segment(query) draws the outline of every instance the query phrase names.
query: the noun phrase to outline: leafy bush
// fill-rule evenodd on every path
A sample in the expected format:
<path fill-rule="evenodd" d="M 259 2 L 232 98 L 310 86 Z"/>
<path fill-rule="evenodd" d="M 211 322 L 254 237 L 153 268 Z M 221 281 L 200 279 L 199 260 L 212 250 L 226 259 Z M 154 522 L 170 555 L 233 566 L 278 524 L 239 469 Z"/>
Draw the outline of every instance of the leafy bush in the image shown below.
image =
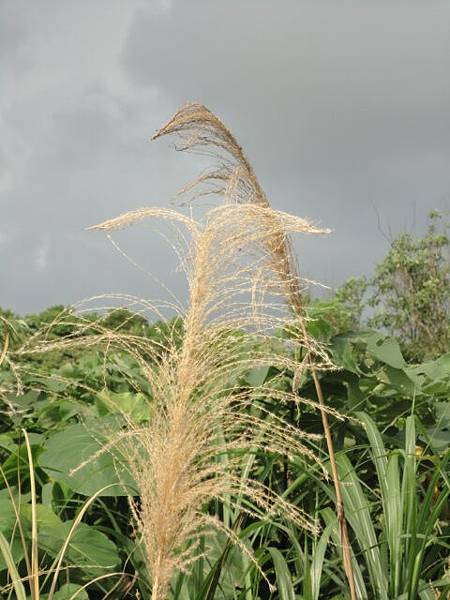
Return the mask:
<path fill-rule="evenodd" d="M 379 328 L 399 340 L 403 351 L 408 360 L 419 361 L 437 356 L 449 351 L 450 317 L 450 274 L 448 225 L 439 213 L 435 211 L 430 214 L 430 224 L 427 232 L 423 237 L 415 239 L 411 234 L 404 233 L 392 240 L 387 255 L 377 267 L 373 278 L 352 278 L 337 291 L 337 298 L 347 310 L 348 323 L 352 329 L 364 320 L 372 327 Z"/>
<path fill-rule="evenodd" d="M 319 303 L 310 308 L 310 330 L 328 344 L 340 370 L 321 375 L 327 402 L 360 421 L 332 421 L 350 529 L 358 585 L 367 598 L 431 597 L 431 583 L 442 600 L 447 595 L 446 563 L 448 552 L 449 515 L 446 511 L 448 488 L 450 355 L 417 365 L 407 365 L 396 342 L 375 331 L 338 334 L 333 319 L 335 308 Z M 20 513 L 26 546 L 31 544 L 31 504 L 29 463 L 21 427 L 28 430 L 34 465 L 39 536 L 39 559 L 42 569 L 50 568 L 81 508 L 101 489 L 105 488 L 86 509 L 79 529 L 64 557 L 58 583 L 62 598 L 113 569 L 120 574 L 94 582 L 85 589 L 90 598 L 101 598 L 107 593 L 118 599 L 139 591 L 145 599 L 151 586 L 141 552 L 132 531 L 127 495 L 134 485 L 121 466 L 124 457 L 105 452 L 72 474 L 84 459 L 95 455 L 106 436 L 130 414 L 142 422 L 149 418 L 149 406 L 134 385 L 138 381 L 146 389 L 137 364 L 122 352 L 110 350 L 106 362 L 102 346 L 36 357 L 36 362 L 24 356 L 22 376 L 25 394 L 17 396 L 11 391 L 3 397 L 3 432 L 0 437 L 1 466 L 4 474 L 0 491 L 0 530 L 9 546 L 20 576 L 27 577 L 24 555 L 7 484 L 16 502 L 21 498 Z M 261 481 L 294 498 L 303 508 L 319 516 L 325 529 L 317 540 L 285 522 L 245 517 L 225 502 L 209 509 L 230 524 L 241 543 L 252 549 L 268 578 L 279 590 L 272 597 L 335 598 L 346 594 L 338 550 L 332 491 L 316 468 L 299 459 L 286 464 L 279 457 L 257 453 L 244 459 L 242 469 L 252 469 Z M 181 574 L 172 584 L 173 598 L 232 598 L 241 594 L 254 599 L 270 595 L 266 583 L 244 552 L 219 535 L 203 541 L 208 553 L 189 576 Z M 291 389 L 294 373 L 269 366 L 249 371 L 241 385 Z M 298 413 L 268 397 L 263 400 L 266 407 L 310 432 L 321 432 L 320 415 L 304 406 Z M 315 400 L 314 384 L 307 374 L 299 384 L 302 396 Z M 9 367 L 1 365 L 2 386 L 10 380 Z M 2 585 L 9 589 L 5 562 L 1 566 Z M 162 324 L 146 329 L 149 336 L 157 336 Z M 410 543 L 406 526 L 414 528 L 414 543 Z M 51 582 L 50 576 L 42 589 L 44 598 Z M 412 503 L 405 501 L 409 489 Z"/>

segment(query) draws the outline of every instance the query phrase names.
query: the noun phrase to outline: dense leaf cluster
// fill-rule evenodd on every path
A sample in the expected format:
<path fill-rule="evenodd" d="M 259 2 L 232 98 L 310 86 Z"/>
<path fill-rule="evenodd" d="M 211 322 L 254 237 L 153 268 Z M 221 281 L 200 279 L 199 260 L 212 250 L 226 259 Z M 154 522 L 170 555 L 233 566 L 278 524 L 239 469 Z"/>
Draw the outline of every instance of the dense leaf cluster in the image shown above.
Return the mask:
<path fill-rule="evenodd" d="M 447 571 L 449 525 L 448 502 L 448 470 L 450 415 L 450 353 L 415 365 L 405 361 L 398 341 L 374 330 L 344 331 L 349 312 L 337 299 L 327 302 L 313 302 L 308 309 L 310 333 L 327 344 L 338 369 L 321 376 L 328 404 L 353 418 L 343 421 L 331 419 L 355 559 L 357 584 L 362 598 L 432 598 L 445 598 L 450 587 Z M 18 394 L 11 368 L 5 363 L 0 368 L 1 413 L 0 456 L 2 479 L 0 483 L 0 532 L 10 541 L 14 560 L 25 577 L 25 556 L 18 535 L 10 493 L 19 501 L 25 539 L 31 538 L 30 472 L 21 429 L 29 431 L 38 490 L 39 558 L 43 570 L 50 568 L 81 506 L 101 488 L 105 488 L 86 513 L 82 523 L 69 545 L 59 583 L 59 599 L 67 599 L 85 584 L 92 583 L 76 597 L 102 598 L 149 597 L 150 584 L 140 547 L 132 529 L 127 496 L 136 493 L 122 456 L 117 451 L 98 452 L 111 433 L 121 431 L 128 416 L 143 424 L 151 418 L 151 392 L 135 360 L 120 350 L 92 346 L 17 358 L 24 393 Z M 318 468 L 297 456 L 287 463 L 275 455 L 257 453 L 243 459 L 243 470 L 251 469 L 257 478 L 319 518 L 324 530 L 317 540 L 287 523 L 235 513 L 227 502 L 204 508 L 218 515 L 251 551 L 278 591 L 272 594 L 247 554 L 220 535 L 204 539 L 205 555 L 189 575 L 181 573 L 172 586 L 173 598 L 271 598 L 343 599 L 346 587 L 338 547 L 338 526 L 333 508 L 333 491 Z M 56 340 L 73 336 L 78 317 L 57 307 L 22 320 L 6 315 L 16 336 L 13 345 L 58 319 L 58 325 L 48 331 Z M 271 410 L 306 431 L 321 433 L 320 416 L 312 408 L 292 409 L 263 394 L 252 410 Z M 106 315 L 101 323 L 112 330 L 157 338 L 169 324 L 152 325 L 140 317 L 119 309 Z M 261 385 L 292 389 L 294 374 L 267 367 L 251 370 L 240 384 L 243 389 Z M 314 385 L 306 373 L 298 383 L 300 395 L 315 401 Z M 0 586 L 8 589 L 7 565 L 0 558 Z M 95 324 L 98 314 L 82 318 Z M 43 593 L 48 589 L 50 579 L 43 579 Z M 290 338 L 289 330 L 278 333 L 281 338 Z M 105 573 L 120 573 L 93 582 Z M 325 462 L 327 454 L 318 446 Z M 84 336 L 92 332 L 85 326 Z"/>
<path fill-rule="evenodd" d="M 354 326 L 364 320 L 370 326 L 382 330 L 399 340 L 405 356 L 412 360 L 418 361 L 445 353 L 449 350 L 450 332 L 450 274 L 448 225 L 439 213 L 433 212 L 430 216 L 430 222 L 427 233 L 423 237 L 415 238 L 410 233 L 405 233 L 392 240 L 387 255 L 377 267 L 373 278 L 351 278 L 337 293 L 337 297 L 347 307 L 349 324 Z"/>

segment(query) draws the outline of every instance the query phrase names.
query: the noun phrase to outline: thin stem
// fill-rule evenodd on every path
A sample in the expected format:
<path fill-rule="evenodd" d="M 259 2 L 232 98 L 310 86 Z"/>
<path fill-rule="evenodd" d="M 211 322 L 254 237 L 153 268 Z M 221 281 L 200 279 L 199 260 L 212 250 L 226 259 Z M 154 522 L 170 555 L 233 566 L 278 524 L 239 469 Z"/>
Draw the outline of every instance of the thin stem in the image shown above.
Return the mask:
<path fill-rule="evenodd" d="M 226 126 L 203 105 L 191 104 L 181 109 L 163 128 L 156 132 L 152 139 L 168 134 L 194 132 L 193 136 L 187 139 L 182 149 L 191 149 L 197 146 L 209 146 L 216 150 L 219 158 L 224 150 L 232 157 L 228 165 L 236 173 L 235 165 L 240 169 L 239 179 L 246 180 L 251 191 L 243 194 L 249 202 L 270 209 L 269 202 L 243 150 Z M 299 286 L 295 263 L 292 258 L 290 246 L 282 223 L 277 223 L 267 244 L 267 248 L 273 260 L 274 271 L 280 275 L 286 298 L 299 321 L 304 341 L 308 339 L 304 318 L 303 297 Z M 308 358 L 308 363 L 315 385 L 327 444 L 336 496 L 336 512 L 339 525 L 344 568 L 349 584 L 351 600 L 356 600 L 355 586 L 348 532 L 334 450 L 323 393 L 315 367 L 311 348 Z M 230 180 L 230 172 L 225 160 L 225 167 L 219 165 L 218 172 L 198 179 L 196 183 L 217 179 Z M 229 194 L 230 190 L 226 188 L 225 195 Z M 236 188 L 236 181 L 232 185 Z"/>
<path fill-rule="evenodd" d="M 327 445 L 336 497 L 336 513 L 339 525 L 340 539 L 343 556 L 343 563 L 349 586 L 350 592 L 351 600 L 357 600 L 352 561 L 350 540 L 349 539 L 347 523 L 341 491 L 341 486 L 335 458 L 334 447 L 327 414 L 325 406 L 323 391 L 316 371 L 314 365 L 310 363 L 311 372 L 320 406 L 321 417 Z"/>
<path fill-rule="evenodd" d="M 151 600 L 160 600 L 160 593 L 159 572 L 160 568 L 162 559 L 161 552 L 161 550 L 158 554 L 154 577 L 153 579 L 152 586 Z"/>
<path fill-rule="evenodd" d="M 336 462 L 334 448 L 323 391 L 320 382 L 314 363 L 314 357 L 312 348 L 307 355 L 307 361 L 314 383 L 318 400 L 331 468 L 336 498 L 336 514 L 339 526 L 340 540 L 342 552 L 344 569 L 348 582 L 351 600 L 357 600 L 350 544 L 347 523 L 341 490 L 341 486 Z M 304 319 L 304 309 L 303 298 L 297 282 L 298 278 L 287 278 L 285 285 L 287 297 L 292 308 L 299 321 L 302 336 L 305 341 L 309 338 Z M 289 262 L 289 258 L 288 250 L 285 244 L 283 261 L 284 260 L 288 266 L 285 273 L 292 273 L 292 268 Z"/>
<path fill-rule="evenodd" d="M 9 345 L 9 334 L 6 330 L 5 337 L 2 351 L 0 355 L 0 365 L 2 364 L 6 357 Z"/>
<path fill-rule="evenodd" d="M 32 600 L 39 600 L 40 595 L 39 586 L 38 548 L 38 523 L 36 497 L 36 491 L 35 476 L 32 453 L 31 446 L 27 432 L 24 429 L 23 432 L 25 439 L 28 457 L 30 478 L 31 496 L 32 528 L 31 559 L 31 564 L 30 583 Z"/>
<path fill-rule="evenodd" d="M 357 600 L 350 544 L 344 506 L 342 498 L 340 481 L 335 456 L 334 448 L 323 391 L 320 382 L 314 363 L 314 357 L 312 348 L 307 355 L 307 361 L 314 383 L 318 399 L 324 433 L 326 439 L 328 454 L 330 462 L 336 498 L 336 514 L 339 526 L 340 540 L 342 552 L 344 569 L 348 582 L 351 600 Z M 297 278 L 292 277 L 287 279 L 285 284 L 286 292 L 291 306 L 299 321 L 302 336 L 304 340 L 308 340 L 308 334 L 305 323 L 304 316 L 304 307 L 303 298 L 299 287 Z M 294 274 L 289 259 L 289 253 L 285 243 L 284 248 L 284 255 L 283 259 L 287 265 L 286 273 Z"/>

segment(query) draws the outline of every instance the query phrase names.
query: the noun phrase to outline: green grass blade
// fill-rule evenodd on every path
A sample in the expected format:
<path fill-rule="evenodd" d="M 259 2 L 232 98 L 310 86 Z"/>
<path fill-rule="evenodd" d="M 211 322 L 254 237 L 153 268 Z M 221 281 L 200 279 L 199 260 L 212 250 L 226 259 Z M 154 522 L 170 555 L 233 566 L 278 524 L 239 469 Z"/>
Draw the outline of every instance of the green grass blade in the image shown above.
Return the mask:
<path fill-rule="evenodd" d="M 273 562 L 276 579 L 278 595 L 276 596 L 281 600 L 296 600 L 296 597 L 290 574 L 289 567 L 282 553 L 277 549 L 273 547 L 266 548 L 270 554 Z"/>
<path fill-rule="evenodd" d="M 305 539 L 304 564 L 304 570 L 303 591 L 302 589 L 303 595 L 303 600 L 313 600 L 312 581 L 311 577 L 312 575 L 311 571 L 312 571 L 309 553 L 308 550 L 308 541 L 309 540 Z M 320 587 L 320 581 L 319 584 Z"/>
<path fill-rule="evenodd" d="M 28 458 L 30 479 L 31 497 L 32 523 L 31 560 L 30 583 L 32 600 L 39 600 L 40 595 L 39 582 L 38 547 L 38 528 L 37 511 L 36 507 L 37 503 L 36 487 L 35 472 L 33 462 L 33 458 L 31 446 L 28 435 L 25 429 L 22 429 L 25 439 Z"/>
<path fill-rule="evenodd" d="M 357 416 L 363 424 L 370 444 L 371 456 L 375 466 L 380 487 L 384 518 L 385 536 L 389 550 L 390 593 L 396 596 L 400 593 L 402 562 L 402 530 L 403 512 L 400 475 L 397 453 L 392 453 L 388 456 L 380 433 L 374 421 L 366 413 L 358 412 Z"/>
<path fill-rule="evenodd" d="M 415 583 L 414 571 L 417 564 L 417 553 L 418 549 L 417 530 L 417 489 L 416 474 L 417 470 L 416 459 L 416 446 L 415 421 L 413 415 L 406 418 L 405 443 L 405 451 L 404 468 L 402 486 L 402 498 L 404 521 L 403 527 L 404 537 L 405 556 L 407 564 L 406 573 L 405 588 L 408 589 L 408 600 L 416 600 L 417 596 L 417 589 Z"/>
<path fill-rule="evenodd" d="M 0 531 L 0 550 L 7 566 L 8 572 L 12 582 L 13 587 L 17 597 L 17 600 L 26 600 L 26 595 L 24 587 L 22 583 L 13 559 L 10 548 L 8 542 L 2 533 Z"/>
<path fill-rule="evenodd" d="M 342 563 L 342 552 L 340 546 L 340 536 L 337 518 L 335 512 L 330 508 L 328 507 L 319 512 L 326 523 L 326 530 L 329 528 L 331 538 Z M 361 569 L 354 555 L 353 548 L 352 549 L 353 568 L 354 574 L 356 591 L 358 599 L 364 600 L 368 600 L 369 596 L 368 596 Z M 346 583 L 345 585 L 345 589 L 347 589 Z"/>
<path fill-rule="evenodd" d="M 419 584 L 419 578 L 423 576 L 422 570 L 423 566 L 423 559 L 427 545 L 430 541 L 443 509 L 447 506 L 450 493 L 450 487 L 448 483 L 441 493 L 435 498 L 435 487 L 440 478 L 445 477 L 444 473 L 450 458 L 450 451 L 442 460 L 436 468 L 433 476 L 428 486 L 428 489 L 419 514 L 417 529 L 417 533 L 420 543 L 415 556 L 413 569 L 410 578 L 410 597 L 412 598 L 417 592 Z"/>
<path fill-rule="evenodd" d="M 319 600 L 321 582 L 324 559 L 333 524 L 329 524 L 323 532 L 318 542 L 314 546 L 314 547 L 310 570 L 311 574 L 311 592 L 312 600 Z"/>
<path fill-rule="evenodd" d="M 357 541 L 367 565 L 372 587 L 381 600 L 390 600 L 387 595 L 388 585 L 385 571 L 382 566 L 379 544 L 375 531 L 370 511 L 371 503 L 364 493 L 355 470 L 346 455 L 340 454 L 336 456 L 340 480 L 342 484 L 342 493 L 347 519 L 356 537 Z"/>

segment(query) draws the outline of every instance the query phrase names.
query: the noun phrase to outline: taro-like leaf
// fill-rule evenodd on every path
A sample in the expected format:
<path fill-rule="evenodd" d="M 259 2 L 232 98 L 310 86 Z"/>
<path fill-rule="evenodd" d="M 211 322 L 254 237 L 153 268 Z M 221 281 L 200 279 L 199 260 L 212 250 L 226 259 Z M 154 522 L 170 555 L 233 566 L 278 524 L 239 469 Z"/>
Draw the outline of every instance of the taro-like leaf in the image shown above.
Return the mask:
<path fill-rule="evenodd" d="M 397 369 L 401 369 L 406 366 L 406 364 L 397 341 L 391 338 L 382 338 L 377 334 L 368 339 L 367 346 L 367 351 L 377 360 Z"/>
<path fill-rule="evenodd" d="M 96 401 L 96 406 L 100 416 L 104 416 L 110 413 L 122 413 L 132 418 L 136 423 L 141 423 L 150 419 L 150 405 L 148 400 L 143 394 L 127 392 L 118 393 L 109 391 L 102 391 L 97 394 Z"/>
<path fill-rule="evenodd" d="M 102 488 L 113 485 L 102 492 L 100 496 L 122 496 L 132 494 L 136 487 L 127 467 L 126 462 L 114 446 L 102 452 L 102 448 L 120 431 L 117 419 L 104 418 L 69 426 L 50 437 L 46 443 L 44 451 L 39 457 L 39 465 L 54 481 L 62 481 L 74 491 L 86 496 L 90 496 L 96 493 Z"/>
<path fill-rule="evenodd" d="M 76 600 L 89 600 L 87 592 L 85 589 L 81 591 L 82 586 L 72 583 L 66 583 L 60 587 L 53 597 L 56 600 L 71 600 L 74 596 Z"/>

